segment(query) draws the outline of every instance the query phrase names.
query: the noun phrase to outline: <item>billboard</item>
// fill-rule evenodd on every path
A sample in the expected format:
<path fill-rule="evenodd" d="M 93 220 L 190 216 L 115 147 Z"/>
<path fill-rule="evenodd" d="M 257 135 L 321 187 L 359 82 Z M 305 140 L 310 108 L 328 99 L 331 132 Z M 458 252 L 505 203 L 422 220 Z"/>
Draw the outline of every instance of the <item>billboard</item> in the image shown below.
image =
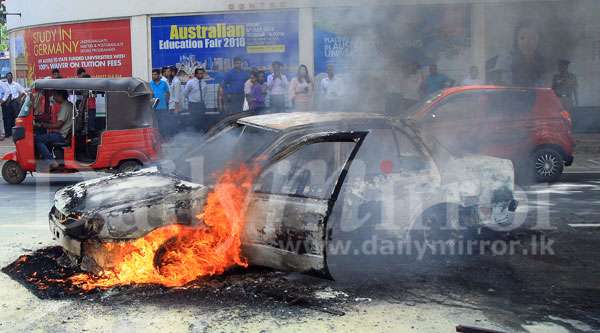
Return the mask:
<path fill-rule="evenodd" d="M 128 19 L 85 23 L 55 25 L 29 29 L 24 30 L 22 36 L 24 43 L 17 40 L 15 47 L 17 51 L 17 68 L 20 62 L 27 63 L 27 82 L 49 76 L 54 68 L 58 69 L 63 77 L 75 77 L 77 68 L 82 67 L 93 77 L 99 78 L 116 77 L 127 77 L 132 75 L 131 42 L 130 22 Z"/>
<path fill-rule="evenodd" d="M 328 64 L 333 64 L 340 72 L 365 67 L 369 70 L 384 71 L 399 60 L 406 63 L 418 63 L 422 65 L 438 61 L 443 58 L 451 58 L 456 57 L 470 47 L 471 17 L 470 5 L 459 4 L 455 5 L 398 5 L 375 7 L 335 7 L 314 9 L 314 57 L 316 74 L 325 72 Z"/>
<path fill-rule="evenodd" d="M 154 17 L 151 22 L 152 40 L 152 66 L 156 68 L 175 65 L 186 73 L 190 75 L 195 67 L 202 66 L 210 72 L 226 71 L 232 67 L 232 59 L 237 56 L 243 57 L 245 67 L 267 68 L 274 61 L 279 61 L 288 66 L 294 67 L 298 65 L 298 10 L 286 10 L 256 13 L 213 14 L 205 15 L 164 17 Z"/>

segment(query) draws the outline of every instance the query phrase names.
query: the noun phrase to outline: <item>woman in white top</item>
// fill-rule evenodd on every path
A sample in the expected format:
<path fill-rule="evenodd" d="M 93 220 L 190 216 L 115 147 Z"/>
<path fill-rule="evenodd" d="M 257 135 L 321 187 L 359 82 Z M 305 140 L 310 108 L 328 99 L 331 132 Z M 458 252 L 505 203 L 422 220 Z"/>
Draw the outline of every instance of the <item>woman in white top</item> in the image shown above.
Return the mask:
<path fill-rule="evenodd" d="M 313 107 L 313 98 L 314 86 L 312 81 L 308 73 L 308 68 L 304 65 L 300 65 L 298 69 L 297 76 L 291 81 L 289 89 L 289 97 L 293 105 L 296 110 L 311 110 Z"/>

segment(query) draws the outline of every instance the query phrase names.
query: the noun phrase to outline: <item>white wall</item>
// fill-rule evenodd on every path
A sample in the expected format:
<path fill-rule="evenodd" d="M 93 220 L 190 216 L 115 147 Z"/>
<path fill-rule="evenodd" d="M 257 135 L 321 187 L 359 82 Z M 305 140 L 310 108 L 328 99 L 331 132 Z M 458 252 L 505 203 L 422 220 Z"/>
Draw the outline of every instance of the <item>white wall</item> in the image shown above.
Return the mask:
<path fill-rule="evenodd" d="M 141 15 L 139 16 L 133 16 L 130 21 L 131 27 L 131 44 L 132 74 L 133 77 L 149 80 L 151 76 L 151 56 L 150 33 L 149 18 L 145 15 Z"/>
<path fill-rule="evenodd" d="M 159 0 L 6 0 L 7 11 L 23 13 L 21 17 L 15 16 L 8 16 L 8 26 L 9 30 L 38 25 L 79 21 L 147 15 L 164 14 L 178 14 L 238 10 L 252 10 L 251 5 L 258 9 L 300 8 L 331 6 L 361 6 L 369 4 L 389 4 L 474 3 L 515 2 L 523 0 L 173 0 L 169 1 Z M 539 0 L 524 0 L 528 1 L 541 1 Z M 265 7 L 260 7 L 261 2 Z"/>

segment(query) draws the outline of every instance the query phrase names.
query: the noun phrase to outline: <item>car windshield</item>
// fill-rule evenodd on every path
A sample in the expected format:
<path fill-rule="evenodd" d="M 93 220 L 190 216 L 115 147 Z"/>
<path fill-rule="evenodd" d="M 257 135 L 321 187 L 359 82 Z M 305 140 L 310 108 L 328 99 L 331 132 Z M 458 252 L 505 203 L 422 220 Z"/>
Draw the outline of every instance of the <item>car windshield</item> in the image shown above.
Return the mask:
<path fill-rule="evenodd" d="M 430 104 L 439 97 L 441 96 L 441 92 L 433 92 L 435 93 L 430 94 L 425 98 L 423 100 L 416 103 L 411 106 L 403 113 L 405 119 L 406 118 L 411 119 L 418 111 Z"/>
<path fill-rule="evenodd" d="M 183 158 L 176 162 L 176 167 L 175 174 L 186 179 L 196 182 L 206 184 L 211 184 L 216 173 L 228 166 L 240 163 L 247 162 L 275 140 L 277 133 L 255 127 L 245 125 L 235 124 L 225 128 L 209 138 L 204 143 L 185 154 Z"/>

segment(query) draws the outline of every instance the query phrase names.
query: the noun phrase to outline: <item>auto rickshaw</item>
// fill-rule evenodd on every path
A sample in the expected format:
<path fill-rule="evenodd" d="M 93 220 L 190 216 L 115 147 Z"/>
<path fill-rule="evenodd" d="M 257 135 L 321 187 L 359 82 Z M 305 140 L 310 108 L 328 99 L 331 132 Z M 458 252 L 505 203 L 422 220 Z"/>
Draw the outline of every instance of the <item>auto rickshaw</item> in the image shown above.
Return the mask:
<path fill-rule="evenodd" d="M 36 80 L 32 87 L 32 93 L 29 93 L 13 128 L 13 139 L 17 150 L 6 154 L 2 158 L 5 162 L 2 168 L 2 175 L 5 181 L 11 184 L 19 184 L 25 179 L 27 172 L 71 173 L 81 171 L 110 171 L 123 172 L 134 171 L 157 160 L 160 147 L 160 136 L 154 125 L 155 114 L 153 109 L 157 101 L 152 95 L 152 91 L 147 83 L 139 79 L 129 78 L 103 79 L 97 78 L 76 78 L 72 79 L 50 79 Z M 64 143 L 51 144 L 50 150 L 60 166 L 52 170 L 43 169 L 35 148 L 35 135 L 40 131 L 36 126 L 40 120 L 40 114 L 51 114 L 52 108 L 51 98 L 53 91 L 66 90 L 73 105 L 73 126 Z M 92 97 L 95 103 L 89 103 Z"/>

